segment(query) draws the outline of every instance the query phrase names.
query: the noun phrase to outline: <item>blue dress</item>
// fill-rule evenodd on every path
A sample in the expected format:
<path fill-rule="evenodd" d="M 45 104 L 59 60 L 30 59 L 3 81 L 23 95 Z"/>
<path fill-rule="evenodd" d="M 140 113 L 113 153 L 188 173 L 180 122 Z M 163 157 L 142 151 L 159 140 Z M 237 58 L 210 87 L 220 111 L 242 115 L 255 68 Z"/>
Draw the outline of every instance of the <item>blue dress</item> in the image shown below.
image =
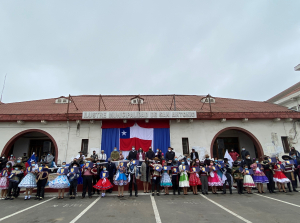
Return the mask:
<path fill-rule="evenodd" d="M 128 182 L 128 180 L 125 174 L 125 167 L 120 167 L 122 168 L 119 168 L 118 172 L 114 181 L 114 184 L 119 186 L 123 186 L 127 184 Z"/>
<path fill-rule="evenodd" d="M 18 186 L 20 188 L 33 188 L 37 187 L 36 180 L 36 176 L 33 172 L 38 168 L 33 167 L 31 172 L 28 172 L 27 174 L 22 180 Z"/>
<path fill-rule="evenodd" d="M 51 188 L 60 189 L 69 188 L 70 185 L 67 175 L 60 175 L 58 176 L 53 180 L 49 182 L 49 187 Z M 60 172 L 61 168 L 59 168 L 57 172 Z"/>

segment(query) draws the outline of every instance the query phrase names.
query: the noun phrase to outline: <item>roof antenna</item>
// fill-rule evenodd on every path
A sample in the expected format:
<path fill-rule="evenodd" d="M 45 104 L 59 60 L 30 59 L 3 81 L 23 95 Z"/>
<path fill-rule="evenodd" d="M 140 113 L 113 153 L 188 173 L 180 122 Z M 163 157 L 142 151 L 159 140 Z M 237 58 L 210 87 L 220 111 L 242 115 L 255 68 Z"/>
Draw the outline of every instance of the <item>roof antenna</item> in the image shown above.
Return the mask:
<path fill-rule="evenodd" d="M 1 94 L 0 102 L 2 102 L 2 98 L 5 86 L 6 79 L 7 75 L 7 73 L 6 73 L 4 81 L 3 88 Z"/>

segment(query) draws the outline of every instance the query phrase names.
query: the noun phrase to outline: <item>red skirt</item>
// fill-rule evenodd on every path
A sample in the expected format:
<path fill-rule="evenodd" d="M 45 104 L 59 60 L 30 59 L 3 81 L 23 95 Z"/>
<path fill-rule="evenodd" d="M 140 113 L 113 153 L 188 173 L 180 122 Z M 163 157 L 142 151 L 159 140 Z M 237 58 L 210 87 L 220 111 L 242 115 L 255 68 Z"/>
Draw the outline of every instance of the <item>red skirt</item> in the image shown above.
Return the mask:
<path fill-rule="evenodd" d="M 93 187 L 98 190 L 107 190 L 112 188 L 113 186 L 109 180 L 105 178 L 104 179 L 100 179 Z"/>
<path fill-rule="evenodd" d="M 202 185 L 202 184 L 198 176 L 197 177 L 197 173 L 191 173 L 189 179 L 189 185 L 191 186 L 195 186 Z"/>

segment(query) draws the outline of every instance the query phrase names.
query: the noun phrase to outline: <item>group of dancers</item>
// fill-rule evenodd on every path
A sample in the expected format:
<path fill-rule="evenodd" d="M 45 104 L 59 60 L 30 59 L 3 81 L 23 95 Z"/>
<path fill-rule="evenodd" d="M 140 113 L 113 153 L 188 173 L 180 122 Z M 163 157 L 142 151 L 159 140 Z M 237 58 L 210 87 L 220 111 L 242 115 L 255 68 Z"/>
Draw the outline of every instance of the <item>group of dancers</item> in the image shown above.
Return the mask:
<path fill-rule="evenodd" d="M 43 162 L 38 165 L 33 159 L 30 165 L 27 169 L 22 162 L 22 158 L 18 158 L 14 165 L 8 162 L 0 175 L 0 180 L 1 198 L 7 200 L 12 200 L 18 197 L 20 192 L 20 188 L 25 188 L 25 201 L 32 198 L 33 189 L 38 188 L 34 199 L 39 200 L 44 199 L 45 188 L 48 184 L 49 188 L 58 189 L 58 199 L 64 199 L 65 189 L 69 188 L 69 199 L 75 199 L 77 192 L 77 186 L 80 177 L 83 183 L 83 187 L 82 198 L 84 198 L 88 189 L 88 198 L 92 197 L 92 188 L 104 197 L 108 189 L 110 193 L 114 185 L 118 185 L 118 197 L 124 197 L 124 186 L 129 184 L 129 196 L 132 196 L 133 186 L 134 188 L 135 196 L 138 197 L 137 180 L 143 181 L 144 193 L 149 193 L 149 183 L 151 183 L 151 188 L 152 196 L 160 196 L 161 186 L 164 190 L 164 194 L 169 196 L 169 188 L 172 188 L 173 194 L 181 194 L 188 195 L 188 189 L 191 188 L 194 195 L 198 195 L 198 189 L 201 189 L 202 195 L 208 195 L 208 190 L 210 186 L 213 194 L 217 194 L 218 188 L 224 194 L 226 194 L 227 186 L 230 194 L 232 194 L 232 184 L 236 181 L 238 194 L 244 194 L 245 190 L 248 194 L 252 194 L 251 189 L 255 187 L 258 189 L 258 193 L 265 193 L 263 185 L 266 184 L 270 193 L 275 193 L 275 184 L 276 182 L 279 192 L 287 192 L 285 188 L 285 183 L 292 193 L 291 184 L 294 192 L 296 190 L 299 159 L 296 154 L 282 156 L 283 161 L 279 161 L 279 157 L 269 157 L 265 156 L 261 161 L 258 159 L 252 160 L 249 153 L 243 158 L 238 156 L 232 164 L 228 159 L 219 160 L 211 159 L 206 155 L 204 160 L 200 161 L 198 155 L 192 154 L 179 160 L 173 151 L 172 159 L 165 159 L 157 156 L 149 158 L 146 153 L 142 156 L 143 160 L 139 160 L 133 159 L 114 162 L 109 158 L 107 163 L 104 163 L 99 160 L 94 160 L 90 158 L 86 158 L 84 164 L 79 164 L 76 158 L 69 164 L 64 161 L 57 171 L 55 179 L 48 181 L 49 175 L 49 170 L 47 163 Z M 170 147 L 168 153 L 172 153 Z"/>

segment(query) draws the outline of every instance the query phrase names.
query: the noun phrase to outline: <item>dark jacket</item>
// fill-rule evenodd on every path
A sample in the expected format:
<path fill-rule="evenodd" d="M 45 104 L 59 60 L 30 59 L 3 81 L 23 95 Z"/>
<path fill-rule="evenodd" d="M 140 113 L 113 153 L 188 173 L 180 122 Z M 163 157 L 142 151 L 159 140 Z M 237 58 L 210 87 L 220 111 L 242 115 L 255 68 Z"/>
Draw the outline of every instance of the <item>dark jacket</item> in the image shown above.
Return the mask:
<path fill-rule="evenodd" d="M 155 158 L 155 154 L 152 150 L 147 152 L 146 151 L 146 156 L 147 158 L 152 160 L 153 159 Z"/>
<path fill-rule="evenodd" d="M 1 164 L 0 162 L 0 171 L 6 167 L 6 163 L 9 161 L 5 158 L 3 159 L 1 156 L 0 160 Z"/>
<path fill-rule="evenodd" d="M 171 152 L 168 151 L 165 156 L 165 159 L 168 163 L 169 160 L 173 161 L 175 156 L 175 152 L 171 151 Z"/>
<path fill-rule="evenodd" d="M 137 153 L 136 149 L 135 151 L 130 151 L 128 156 L 128 160 L 132 160 L 130 159 L 136 160 Z"/>
<path fill-rule="evenodd" d="M 109 172 L 109 178 L 112 179 L 116 172 L 116 168 L 115 163 L 111 162 L 109 162 L 106 167 L 108 172 Z"/>
<path fill-rule="evenodd" d="M 199 159 L 199 157 L 198 152 L 195 152 L 195 159 Z M 190 157 L 193 161 L 193 152 L 191 152 Z"/>
<path fill-rule="evenodd" d="M 245 160 L 245 157 L 248 155 L 250 155 L 249 151 L 245 150 L 242 150 L 241 152 L 242 160 Z"/>
<path fill-rule="evenodd" d="M 242 166 L 243 168 L 246 163 L 248 167 L 250 170 L 251 166 L 250 168 L 251 164 L 253 164 L 253 162 L 251 158 L 250 159 L 246 159 L 242 162 Z"/>

